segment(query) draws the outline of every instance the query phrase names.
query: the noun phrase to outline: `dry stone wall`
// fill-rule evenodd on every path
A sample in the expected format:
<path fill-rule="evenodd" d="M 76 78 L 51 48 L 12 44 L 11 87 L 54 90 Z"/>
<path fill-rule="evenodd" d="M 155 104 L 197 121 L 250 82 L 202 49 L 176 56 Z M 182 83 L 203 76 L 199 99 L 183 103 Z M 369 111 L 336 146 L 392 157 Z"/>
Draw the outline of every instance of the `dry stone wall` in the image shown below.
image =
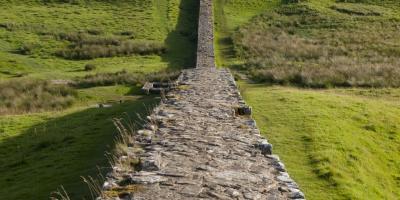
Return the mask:
<path fill-rule="evenodd" d="M 146 129 L 139 131 L 128 148 L 128 155 L 118 159 L 124 160 L 134 157 L 139 158 L 139 163 L 134 169 L 117 165 L 107 176 L 107 180 L 103 186 L 104 195 L 97 199 L 144 199 L 255 199 L 266 199 L 270 200 L 285 199 L 301 199 L 305 198 L 295 182 L 290 178 L 278 156 L 272 154 L 272 145 L 261 136 L 254 120 L 246 113 L 238 112 L 239 108 L 244 107 L 245 103 L 241 97 L 231 73 L 226 69 L 216 69 L 214 62 L 212 8 L 212 0 L 200 0 L 198 59 L 196 68 L 183 71 L 178 80 L 178 89 L 169 92 L 161 105 L 156 108 L 152 115 L 148 116 L 149 123 Z"/>
<path fill-rule="evenodd" d="M 198 36 L 197 57 L 197 61 L 196 68 L 215 68 L 214 50 L 214 46 L 213 41 L 214 41 L 213 26 L 212 4 L 211 0 L 204 1 L 200 0 L 199 18 L 198 29 Z"/>

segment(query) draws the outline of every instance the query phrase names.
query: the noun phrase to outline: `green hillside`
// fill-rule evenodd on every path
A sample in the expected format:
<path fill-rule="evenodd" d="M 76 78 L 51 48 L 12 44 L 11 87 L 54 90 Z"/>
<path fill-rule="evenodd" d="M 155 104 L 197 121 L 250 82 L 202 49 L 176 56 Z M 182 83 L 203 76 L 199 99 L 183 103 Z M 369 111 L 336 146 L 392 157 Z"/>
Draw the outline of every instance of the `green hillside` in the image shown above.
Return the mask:
<path fill-rule="evenodd" d="M 386 89 L 382 91 L 374 89 L 345 89 L 314 90 L 284 87 L 267 87 L 260 85 L 242 85 L 243 92 L 246 100 L 254 109 L 254 116 L 261 130 L 274 146 L 275 151 L 283 160 L 291 174 L 305 192 L 307 199 L 361 199 L 397 199 L 400 194 L 400 159 L 398 154 L 400 147 L 400 106 L 399 102 L 400 94 L 400 89 Z"/>
<path fill-rule="evenodd" d="M 275 152 L 281 156 L 291 175 L 299 184 L 308 199 L 398 199 L 400 192 L 398 153 L 400 149 L 399 108 L 400 96 L 399 89 L 399 60 L 400 39 L 398 34 L 400 21 L 400 2 L 393 0 L 382 1 L 374 0 L 356 1 L 310 0 L 297 3 L 293 1 L 243 1 L 239 0 L 227 1 L 219 0 L 214 3 L 216 20 L 218 66 L 229 67 L 240 77 L 245 77 L 249 80 L 240 82 L 242 92 L 247 102 L 254 108 L 254 116 L 261 130 L 274 146 Z"/>
<path fill-rule="evenodd" d="M 105 153 L 112 151 L 116 134 L 112 119 L 116 117 L 141 122 L 137 115 L 144 115 L 160 100 L 154 96 L 144 96 L 138 88 L 147 80 L 158 80 L 176 77 L 177 73 L 172 71 L 193 66 L 195 61 L 198 1 L 194 0 L 73 0 L 69 1 L 55 0 L 0 0 L 0 80 L 0 199 L 48 199 L 52 193 L 62 186 L 67 190 L 71 199 L 90 199 L 88 188 L 82 181 L 81 176 L 96 176 L 101 172 L 105 172 L 110 170 Z M 112 107 L 99 108 L 99 104 L 105 104 Z"/>
<path fill-rule="evenodd" d="M 140 0 L 104 1 L 75 1 L 78 3 L 57 3 L 57 1 L 15 1 L 1 0 L 0 26 L 0 77 L 8 77 L 23 76 L 44 78 L 48 77 L 57 78 L 68 78 L 85 75 L 83 68 L 88 63 L 98 66 L 96 72 L 113 72 L 122 70 L 151 72 L 167 68 L 173 68 L 190 67 L 193 62 L 194 47 L 195 45 L 193 31 L 197 27 L 194 22 L 196 6 L 193 1 L 165 0 Z M 91 42 L 105 42 L 104 40 L 116 40 L 120 42 L 150 41 L 161 43 L 168 49 L 166 54 L 158 55 L 152 54 L 141 56 L 137 55 L 90 59 L 65 59 L 57 55 L 58 52 L 67 49 L 75 38 L 91 40 Z M 180 12 L 179 6 L 185 8 L 184 12 Z"/>
<path fill-rule="evenodd" d="M 379 199 L 397 200 L 400 195 L 400 78 L 400 0 L 214 0 L 216 61 L 218 66 L 230 68 L 234 73 L 246 102 L 253 107 L 253 115 L 262 132 L 274 146 L 274 152 L 281 157 L 289 172 L 310 200 Z M 110 170 L 106 154 L 114 149 L 114 139 L 117 134 L 112 122 L 113 117 L 141 123 L 140 115 L 146 114 L 161 98 L 143 95 L 140 88 L 145 81 L 176 79 L 178 70 L 195 65 L 198 0 L 0 0 L 0 110 L 0 199 L 47 199 L 63 185 L 71 199 L 91 199 L 88 189 L 80 176 L 94 176 Z"/>
<path fill-rule="evenodd" d="M 358 87 L 399 87 L 400 83 L 398 78 L 400 74 L 398 58 L 400 54 L 399 48 L 400 44 L 399 28 L 400 16 L 399 9 L 400 5 L 382 6 L 363 3 L 315 3 L 296 4 L 287 4 L 277 7 L 274 11 L 265 13 L 254 18 L 244 25 L 234 34 L 233 39 L 235 51 L 244 59 L 244 64 L 252 79 L 263 82 L 283 84 L 292 84 L 309 87 L 353 86 Z"/>

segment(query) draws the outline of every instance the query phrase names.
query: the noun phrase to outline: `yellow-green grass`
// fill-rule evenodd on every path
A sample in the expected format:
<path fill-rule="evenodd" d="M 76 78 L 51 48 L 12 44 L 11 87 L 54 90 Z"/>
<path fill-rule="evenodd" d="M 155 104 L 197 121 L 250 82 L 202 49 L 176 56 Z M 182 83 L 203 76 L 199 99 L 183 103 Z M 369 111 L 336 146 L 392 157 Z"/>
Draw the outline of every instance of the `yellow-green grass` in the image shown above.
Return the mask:
<path fill-rule="evenodd" d="M 343 89 L 313 90 L 288 87 L 269 86 L 241 83 L 241 89 L 247 103 L 253 107 L 254 111 L 253 115 L 262 132 L 274 146 L 274 152 L 281 157 L 291 175 L 297 182 L 310 200 L 345 199 L 387 199 L 396 200 L 400 195 L 400 133 L 400 89 Z"/>
<path fill-rule="evenodd" d="M 129 72 L 155 72 L 165 69 L 177 69 L 194 66 L 196 44 L 195 37 L 197 18 L 198 0 L 145 0 L 99 1 L 95 0 L 81 1 L 72 1 L 78 3 L 60 3 L 56 0 L 51 3 L 43 3 L 46 1 L 26 0 L 20 1 L 0 0 L 0 72 L 0 81 L 25 78 L 53 80 L 58 79 L 74 79 L 90 74 L 125 70 Z M 115 132 L 111 118 L 129 116 L 133 121 L 137 120 L 137 114 L 145 114 L 158 100 L 153 96 L 141 96 L 137 86 L 96 87 L 84 89 L 76 89 L 78 94 L 72 106 L 66 110 L 37 113 L 28 113 L 21 115 L 0 115 L 0 199 L 48 199 L 50 193 L 63 185 L 70 195 L 71 199 L 89 199 L 87 188 L 79 176 L 95 176 L 98 172 L 97 166 L 101 167 L 101 171 L 109 171 L 104 151 L 112 151 Z M 56 35 L 75 33 L 81 31 L 89 31 L 102 37 L 115 37 L 130 38 L 134 40 L 151 40 L 165 44 L 168 50 L 165 54 L 141 56 L 137 55 L 87 60 L 67 60 L 55 55 L 55 51 L 68 46 L 70 42 L 58 39 Z M 18 50 L 26 44 L 34 48 L 28 55 L 22 55 Z M 85 64 L 93 64 L 97 68 L 92 71 L 84 71 Z M 113 104 L 111 108 L 94 108 L 99 103 Z M 131 32 L 131 35 L 121 35 L 120 32 Z"/>
<path fill-rule="evenodd" d="M 0 198 L 5 199 L 49 199 L 50 193 L 64 186 L 72 199 L 90 198 L 88 188 L 79 176 L 91 176 L 95 177 L 99 174 L 111 170 L 104 153 L 113 151 L 113 142 L 116 132 L 111 119 L 115 117 L 141 122 L 136 116 L 145 114 L 159 101 L 153 96 L 142 96 L 138 94 L 138 89 L 126 86 L 109 86 L 78 90 L 78 98 L 74 107 L 63 111 L 38 113 L 32 114 L 0 116 Z M 99 103 L 107 103 L 113 106 L 101 108 L 95 106 Z"/>
<path fill-rule="evenodd" d="M 270 141 L 274 146 L 274 152 L 282 158 L 290 174 L 299 184 L 308 199 L 397 199 L 400 195 L 400 170 L 399 166 L 400 134 L 400 89 L 357 89 L 357 88 L 318 90 L 250 84 L 241 81 L 240 85 L 247 103 L 253 107 L 254 116 L 261 131 Z M 267 27 L 267 23 L 282 23 L 282 30 L 288 29 L 291 33 L 306 39 L 314 39 L 328 33 L 339 33 L 345 27 L 352 27 L 353 32 L 348 32 L 348 36 L 352 38 L 365 38 L 367 34 L 359 32 L 369 26 L 374 30 L 374 24 L 379 23 L 390 25 L 382 27 L 387 28 L 400 17 L 398 8 L 400 6 L 398 1 L 377 1 L 373 0 L 357 1 L 364 4 L 354 4 L 338 3 L 332 0 L 310 0 L 298 5 L 292 5 L 293 8 L 304 6 L 316 11 L 318 15 L 326 17 L 324 23 L 312 23 L 307 27 L 296 26 L 290 23 L 302 18 L 310 17 L 307 12 L 296 14 L 298 18 L 291 16 L 279 18 L 279 10 L 284 6 L 280 0 L 262 1 L 257 0 L 247 1 L 220 1 L 214 2 L 216 23 L 216 49 L 218 65 L 246 71 L 246 57 L 235 49 L 235 42 L 232 37 L 239 28 L 254 24 L 253 30 L 257 31 L 257 24 L 260 29 Z M 391 47 L 395 40 L 379 38 L 370 41 L 372 46 L 374 42 L 381 41 L 380 47 Z M 367 16 L 348 15 L 348 12 L 365 13 Z M 256 19 L 262 12 L 264 16 L 272 16 L 260 20 Z M 341 21 L 343 27 L 336 30 L 338 24 L 334 21 Z M 340 12 L 332 8 L 331 6 L 339 6 Z M 380 16 L 374 16 L 374 11 L 381 12 Z M 390 28 L 385 30 L 378 30 L 389 34 Z M 276 47 L 283 46 L 276 41 Z M 265 37 L 271 36 L 265 33 Z M 264 38 L 268 41 L 272 38 Z M 314 62 L 315 67 L 319 66 Z"/>
<path fill-rule="evenodd" d="M 25 76 L 46 79 L 67 79 L 88 74 L 83 69 L 86 64 L 91 63 L 97 66 L 96 70 L 89 73 L 118 71 L 125 69 L 129 71 L 152 72 L 167 68 L 174 68 L 191 67 L 194 62 L 195 42 L 192 35 L 196 30 L 197 7 L 198 2 L 194 0 L 135 0 L 113 1 L 82 1 L 78 4 L 68 3 L 46 3 L 30 0 L 16 1 L 0 0 L 0 49 L 0 79 L 11 78 Z M 68 60 L 55 56 L 56 51 L 65 47 L 71 43 L 56 38 L 57 34 L 64 34 L 75 33 L 79 31 L 96 31 L 100 36 L 130 38 L 137 40 L 151 40 L 164 43 L 168 50 L 164 55 L 135 56 L 137 55 L 109 58 L 101 58 L 90 60 Z M 33 49 L 30 55 L 22 55 L 15 52 L 25 44 L 29 44 Z M 119 36 L 120 32 L 131 32 L 130 36 Z"/>
<path fill-rule="evenodd" d="M 400 55 L 399 48 L 400 37 L 397 33 L 400 29 L 400 2 L 388 0 L 380 1 L 346 1 L 347 3 L 331 0 L 312 0 L 289 4 L 279 0 L 265 2 L 255 0 L 231 5 L 231 1 L 217 1 L 215 5 L 217 22 L 221 21 L 224 23 L 216 23 L 217 41 L 217 61 L 219 65 L 240 69 L 255 81 L 272 83 L 296 85 L 310 87 L 355 86 L 360 87 L 396 87 L 400 85 L 398 78 L 400 72 L 398 68 Z M 252 9 L 254 4 L 258 6 L 262 10 Z M 247 23 L 237 19 L 237 18 L 249 19 Z M 249 18 L 249 13 L 253 14 L 253 18 Z"/>

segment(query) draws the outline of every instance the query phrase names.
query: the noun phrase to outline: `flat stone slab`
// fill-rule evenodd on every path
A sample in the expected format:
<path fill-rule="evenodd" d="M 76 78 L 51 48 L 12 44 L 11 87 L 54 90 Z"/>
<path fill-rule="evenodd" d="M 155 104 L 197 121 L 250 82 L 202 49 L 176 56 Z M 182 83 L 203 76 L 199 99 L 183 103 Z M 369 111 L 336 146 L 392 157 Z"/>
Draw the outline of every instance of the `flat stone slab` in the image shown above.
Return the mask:
<path fill-rule="evenodd" d="M 141 190 L 133 193 L 133 199 L 304 199 L 304 195 L 285 171 L 284 166 L 277 156 L 271 155 L 272 147 L 267 140 L 262 138 L 254 120 L 249 116 L 237 115 L 234 110 L 241 104 L 242 100 L 234 83 L 234 79 L 227 69 L 220 69 L 203 68 L 199 69 L 184 70 L 181 80 L 185 80 L 183 89 L 171 91 L 161 105 L 155 109 L 153 114 L 148 117 L 154 127 L 139 131 L 135 141 L 144 148 L 144 152 L 135 154 L 141 162 L 140 172 L 116 172 L 110 177 L 122 177 L 111 179 L 110 183 L 120 183 L 141 185 Z"/>

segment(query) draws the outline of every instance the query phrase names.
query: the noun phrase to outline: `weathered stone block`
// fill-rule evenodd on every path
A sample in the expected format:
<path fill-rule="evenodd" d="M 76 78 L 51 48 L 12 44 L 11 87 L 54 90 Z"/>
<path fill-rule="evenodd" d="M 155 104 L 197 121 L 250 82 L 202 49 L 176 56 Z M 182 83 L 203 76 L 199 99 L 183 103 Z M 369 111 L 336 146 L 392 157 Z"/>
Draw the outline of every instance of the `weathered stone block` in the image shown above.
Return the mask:
<path fill-rule="evenodd" d="M 252 108 L 246 105 L 242 106 L 235 108 L 235 113 L 236 115 L 245 116 L 250 116 L 252 113 Z"/>
<path fill-rule="evenodd" d="M 268 143 L 268 141 L 266 140 L 261 140 L 259 144 L 258 143 L 258 147 L 261 151 L 261 152 L 264 156 L 269 155 L 273 154 L 272 153 L 272 148 L 273 148 L 272 144 Z"/>

